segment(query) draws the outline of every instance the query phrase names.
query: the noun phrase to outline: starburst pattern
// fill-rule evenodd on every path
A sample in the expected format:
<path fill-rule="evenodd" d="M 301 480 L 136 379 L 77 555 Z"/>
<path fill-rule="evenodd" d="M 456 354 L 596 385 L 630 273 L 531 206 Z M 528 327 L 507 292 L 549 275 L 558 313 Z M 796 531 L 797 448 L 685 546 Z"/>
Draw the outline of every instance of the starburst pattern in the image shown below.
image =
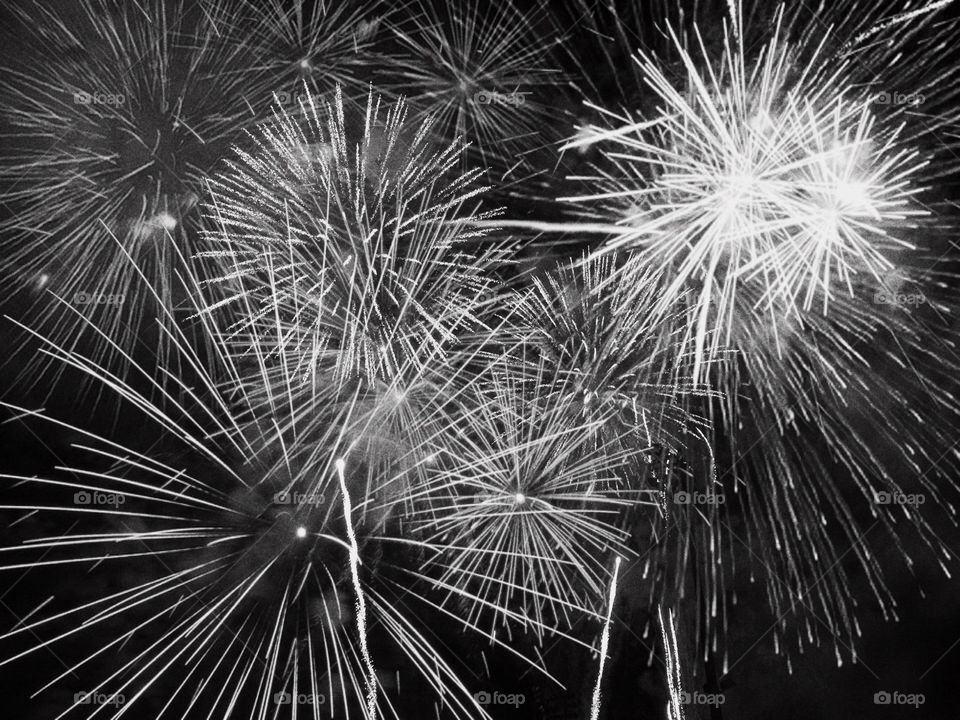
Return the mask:
<path fill-rule="evenodd" d="M 172 308 L 178 296 L 170 238 L 188 255 L 194 250 L 196 210 L 204 179 L 251 118 L 241 79 L 228 71 L 240 61 L 238 52 L 217 41 L 226 26 L 227 3 L 213 3 L 206 6 L 156 0 L 135 4 L 103 0 L 81 0 L 69 16 L 40 2 L 18 9 L 18 23 L 29 47 L 4 77 L 4 115 L 11 131 L 0 178 L 12 213 L 4 224 L 4 268 L 13 290 L 31 286 L 42 276 L 42 289 L 74 303 L 82 315 L 110 320 L 109 334 L 125 353 L 136 347 L 146 319 L 154 316 L 125 256 L 133 256 L 150 276 L 164 306 Z M 75 315 L 41 299 L 38 318 L 63 339 L 69 338 Z M 109 345 L 100 343 L 100 351 L 109 352 Z"/>
<path fill-rule="evenodd" d="M 462 137 L 474 145 L 481 163 L 514 171 L 517 155 L 538 150 L 558 138 L 549 135 L 550 96 L 561 78 L 551 63 L 551 50 L 556 37 L 545 29 L 546 18 L 520 10 L 510 1 L 488 4 L 475 0 L 459 3 L 425 1 L 414 3 L 409 21 L 393 24 L 392 30 L 400 45 L 394 67 L 383 73 L 383 84 L 406 96 L 422 115 L 436 118 L 435 130 L 444 138 Z"/>

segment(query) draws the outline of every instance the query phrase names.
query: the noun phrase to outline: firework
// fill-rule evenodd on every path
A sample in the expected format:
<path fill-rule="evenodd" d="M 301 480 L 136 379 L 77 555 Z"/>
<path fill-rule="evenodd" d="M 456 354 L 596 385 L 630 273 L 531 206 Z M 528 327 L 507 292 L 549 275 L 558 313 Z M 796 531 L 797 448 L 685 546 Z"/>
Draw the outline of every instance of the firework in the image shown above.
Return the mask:
<path fill-rule="evenodd" d="M 899 128 L 881 128 L 872 111 L 875 97 L 864 92 L 846 98 L 848 67 L 837 62 L 829 73 L 819 71 L 826 63 L 820 49 L 800 54 L 782 39 L 779 26 L 756 60 L 746 58 L 743 36 L 726 37 L 721 63 L 703 71 L 686 50 L 679 50 L 687 72 L 683 91 L 664 75 L 656 59 L 642 52 L 636 59 L 661 105 L 654 119 L 615 118 L 623 124 L 606 131 L 594 126 L 587 139 L 568 144 L 569 148 L 602 141 L 610 144 L 602 151 L 617 170 L 616 186 L 602 193 L 574 198 L 576 202 L 607 201 L 621 205 L 618 235 L 608 248 L 633 250 L 647 266 L 671 269 L 672 278 L 661 300 L 660 309 L 668 311 L 692 294 L 694 311 L 692 339 L 698 364 L 730 343 L 735 299 L 744 280 L 760 279 L 766 286 L 757 307 L 810 308 L 816 298 L 824 310 L 838 292 L 852 293 L 855 275 L 875 279 L 879 285 L 894 268 L 890 258 L 900 249 L 915 247 L 907 234 L 927 212 L 915 202 L 925 161 L 903 144 Z M 796 78 L 795 65 L 801 57 L 813 70 Z"/>
<path fill-rule="evenodd" d="M 348 99 L 363 102 L 373 66 L 381 61 L 376 42 L 388 16 L 389 8 L 382 3 L 351 0 L 343 2 L 297 0 L 293 2 L 240 0 L 231 14 L 229 38 L 248 61 L 231 71 L 242 78 L 249 97 L 258 107 L 271 105 L 274 98 L 289 109 L 295 109 L 304 90 L 320 95 L 331 94 L 339 86 Z"/>
<path fill-rule="evenodd" d="M 659 274 L 657 270 L 640 271 L 632 287 L 611 282 L 621 270 L 611 255 L 561 263 L 556 269 L 532 280 L 530 288 L 515 298 L 513 315 L 502 333 L 514 336 L 516 345 L 534 359 L 530 371 L 537 395 L 548 397 L 563 390 L 577 394 L 564 400 L 581 405 L 585 419 L 605 418 L 603 434 L 635 447 L 675 450 L 683 446 L 699 423 L 688 411 L 689 397 L 695 391 L 690 375 L 690 361 L 681 354 L 676 320 L 656 315 Z M 546 381 L 555 378 L 557 387 Z"/>
<path fill-rule="evenodd" d="M 4 262 L 12 290 L 35 288 L 67 300 L 78 313 L 64 312 L 61 305 L 38 300 L 40 318 L 62 341 L 69 338 L 79 316 L 109 320 L 109 334 L 127 354 L 143 339 L 144 319 L 159 315 L 145 307 L 146 298 L 125 256 L 132 256 L 149 276 L 165 308 L 174 306 L 179 292 L 174 279 L 175 244 L 188 256 L 194 251 L 196 209 L 205 176 L 251 119 L 241 80 L 227 71 L 239 62 L 238 52 L 219 41 L 230 6 L 224 3 L 198 5 L 158 0 L 135 4 L 101 0 L 82 0 L 66 15 L 40 2 L 17 8 L 16 15 L 25 49 L 3 76 L 4 116 L 10 135 L 0 177 L 11 213 L 4 221 Z M 110 346 L 101 342 L 100 351 L 110 352 Z M 31 368 L 29 382 L 38 378 Z"/>
<path fill-rule="evenodd" d="M 716 649 L 725 591 L 733 582 L 730 559 L 748 555 L 767 571 L 768 597 L 777 616 L 774 640 L 781 651 L 791 609 L 809 613 L 798 641 L 821 641 L 811 616 L 830 630 L 840 660 L 859 635 L 843 553 L 856 560 L 886 614 L 893 606 L 870 542 L 861 539 L 867 527 L 883 526 L 908 561 L 894 517 L 902 514 L 939 557 L 945 552 L 919 506 L 883 507 L 885 497 L 914 498 L 917 492 L 954 513 L 944 495 L 952 486 L 956 455 L 941 428 L 955 425 L 958 405 L 949 376 L 956 356 L 954 333 L 946 328 L 957 304 L 938 265 L 952 211 L 937 199 L 936 181 L 954 165 L 950 145 L 933 137 L 956 113 L 947 109 L 957 90 L 935 66 L 925 75 L 916 70 L 923 52 L 942 45 L 953 22 L 931 25 L 942 3 L 917 12 L 856 12 L 851 2 L 837 9 L 837 35 L 802 10 L 781 9 L 770 26 L 749 26 L 738 3 L 721 39 L 702 37 L 697 21 L 669 34 L 675 66 L 643 48 L 636 53 L 635 70 L 656 103 L 615 109 L 588 102 L 599 121 L 583 128 L 565 149 L 595 149 L 594 174 L 575 179 L 594 183 L 592 190 L 569 198 L 582 222 L 514 224 L 609 239 L 589 260 L 617 256 L 605 291 L 657 298 L 653 315 L 678 324 L 677 358 L 693 357 L 693 375 L 726 398 L 708 411 L 717 428 L 710 444 L 727 459 L 720 475 L 714 453 L 699 458 L 692 443 L 658 473 L 669 521 L 650 524 L 651 541 L 674 548 L 649 560 L 644 576 L 654 580 L 662 561 L 677 562 L 670 576 L 680 597 L 689 582 L 695 582 L 706 624 L 705 654 Z M 892 428 L 883 418 L 895 410 L 912 413 L 916 422 Z M 904 100 L 891 101 L 894 82 L 916 92 Z M 941 113 L 928 115 L 921 99 L 928 91 Z M 651 586 L 651 604 L 665 592 L 656 581 Z M 667 541 L 671 526 L 680 528 L 676 546 Z M 877 70 L 905 66 L 894 78 Z M 920 41 L 917 34 L 925 26 L 933 38 Z"/>
<path fill-rule="evenodd" d="M 350 419 L 322 431 L 301 427 L 303 413 L 271 415 L 258 395 L 247 393 L 253 376 L 234 362 L 235 347 L 219 342 L 230 334 L 217 328 L 198 281 L 191 275 L 184 282 L 211 335 L 213 352 L 203 361 L 174 322 L 164 323 L 175 359 L 158 380 L 153 368 L 136 366 L 126 380 L 81 353 L 42 338 L 49 354 L 111 390 L 141 421 L 143 442 L 126 443 L 48 419 L 82 437 L 83 462 L 61 468 L 59 474 L 32 478 L 8 476 L 8 496 L 29 492 L 32 500 L 5 503 L 4 510 L 44 519 L 42 525 L 31 521 L 23 543 L 3 548 L 8 573 L 28 566 L 69 576 L 95 596 L 69 607 L 41 605 L 25 610 L 25 620 L 3 636 L 8 643 L 29 636 L 37 642 L 4 657 L 4 664 L 64 640 L 88 648 L 90 633 L 96 633 L 96 647 L 44 688 L 62 686 L 69 676 L 92 678 L 63 713 L 86 709 L 91 697 L 115 699 L 114 718 L 136 705 L 155 709 L 157 717 L 180 717 L 195 711 L 221 717 L 240 710 L 244 716 L 263 718 L 298 712 L 294 706 L 307 702 L 344 717 L 400 717 L 406 701 L 386 678 L 400 672 L 422 708 L 425 691 L 433 690 L 438 710 L 463 718 L 487 716 L 453 666 L 445 648 L 436 646 L 425 622 L 434 613 L 475 631 L 473 624 L 447 611 L 431 582 L 415 581 L 423 557 L 437 553 L 436 545 L 409 538 L 382 493 L 371 490 L 360 460 L 364 447 L 349 436 Z M 509 649 L 487 633 L 477 633 L 478 642 Z M 377 479 L 385 487 L 401 483 L 397 477 L 382 473 Z M 259 386 L 270 386 L 277 380 L 263 371 Z M 22 421 L 39 413 L 13 407 Z"/>
<path fill-rule="evenodd" d="M 444 439 L 424 484 L 415 488 L 411 515 L 413 531 L 444 551 L 431 562 L 442 571 L 437 583 L 450 591 L 451 598 L 470 597 L 469 618 L 479 620 L 492 610 L 491 629 L 506 620 L 518 621 L 540 635 L 547 628 L 573 624 L 602 601 L 608 580 L 605 562 L 610 551 L 630 554 L 621 520 L 625 510 L 651 500 L 632 486 L 628 471 L 640 449 L 616 447 L 615 441 L 591 442 L 601 422 L 580 420 L 575 405 L 525 392 L 522 380 L 511 381 L 508 371 L 493 384 L 489 401 L 477 403 L 461 431 Z M 472 602 L 472 596 L 484 598 L 483 604 Z"/>
<path fill-rule="evenodd" d="M 295 408 L 318 427 L 336 421 L 344 407 L 367 414 L 355 430 L 390 457 L 403 455 L 439 430 L 412 418 L 444 417 L 469 379 L 469 363 L 483 345 L 468 339 L 490 335 L 486 318 L 495 297 L 486 273 L 503 254 L 499 245 L 468 225 L 472 219 L 490 216 L 476 207 L 483 189 L 476 184 L 476 173 L 458 171 L 462 145 L 436 148 L 430 140 L 432 124 L 411 125 L 404 102 L 384 110 L 371 94 L 365 113 L 358 117 L 346 109 L 339 94 L 332 104 L 310 95 L 296 114 L 280 109 L 258 137 L 258 153 L 242 153 L 227 172 L 211 183 L 210 239 L 219 261 L 232 270 L 222 281 L 228 304 L 238 308 L 241 319 L 231 331 L 241 361 L 252 338 L 265 349 L 266 376 L 274 380 L 261 388 L 264 405 L 277 412 L 292 395 Z"/>
<path fill-rule="evenodd" d="M 552 66 L 551 51 L 557 37 L 546 29 L 544 16 L 536 12 L 521 12 L 511 1 L 490 5 L 472 0 L 461 4 L 429 1 L 413 3 L 410 21 L 392 24 L 392 31 L 401 46 L 391 68 L 383 74 L 383 84 L 406 96 L 419 113 L 436 118 L 435 130 L 444 138 L 463 137 L 475 147 L 480 163 L 506 169 L 505 179 L 519 164 L 516 158 L 559 139 L 549 135 L 554 89 L 561 78 Z"/>

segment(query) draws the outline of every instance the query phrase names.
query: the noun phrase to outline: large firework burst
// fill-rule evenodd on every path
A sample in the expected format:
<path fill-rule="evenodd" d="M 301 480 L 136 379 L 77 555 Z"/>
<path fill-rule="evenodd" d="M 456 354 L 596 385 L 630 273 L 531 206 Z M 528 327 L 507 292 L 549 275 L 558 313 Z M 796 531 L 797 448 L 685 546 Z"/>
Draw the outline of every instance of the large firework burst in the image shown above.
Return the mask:
<path fill-rule="evenodd" d="M 902 146 L 902 128 L 879 125 L 873 111 L 876 95 L 849 90 L 849 63 L 831 63 L 829 73 L 821 47 L 802 53 L 782 40 L 779 26 L 757 58 L 746 58 L 743 35 L 727 36 L 720 63 L 703 71 L 685 49 L 678 49 L 688 75 L 680 88 L 662 72 L 656 58 L 642 53 L 636 58 L 661 106 L 652 120 L 616 117 L 622 124 L 605 131 L 597 127 L 568 147 L 604 141 L 612 145 L 603 151 L 614 167 L 607 176 L 614 188 L 575 201 L 611 201 L 621 205 L 623 226 L 609 248 L 631 249 L 649 266 L 670 269 L 671 279 L 659 307 L 669 312 L 692 292 L 695 312 L 692 336 L 698 363 L 730 342 L 737 289 L 745 280 L 759 279 L 766 285 L 757 307 L 810 308 L 815 296 L 824 308 L 839 291 L 852 294 L 855 275 L 883 284 L 894 267 L 890 258 L 900 249 L 914 247 L 907 233 L 926 212 L 915 200 L 926 161 L 913 148 Z M 809 63 L 807 72 L 796 72 L 797 62 Z"/>
<path fill-rule="evenodd" d="M 405 716 L 404 686 L 422 711 L 431 687 L 440 717 L 488 717 L 453 664 L 449 648 L 436 642 L 427 620 L 478 629 L 445 607 L 446 589 L 417 569 L 426 557 L 456 550 L 454 543 L 424 542 L 406 532 L 394 493 L 381 492 L 402 480 L 365 457 L 368 447 L 349 432 L 353 418 L 344 406 L 336 424 L 319 428 L 308 413 L 272 413 L 249 388 L 255 375 L 234 361 L 236 347 L 219 342 L 231 334 L 214 326 L 209 306 L 196 306 L 211 332 L 213 352 L 203 361 L 174 322 L 166 323 L 174 365 L 161 367 L 163 384 L 151 368 L 134 366 L 127 381 L 81 353 L 42 339 L 49 354 L 113 391 L 138 421 L 144 442 L 124 442 L 58 422 L 80 436 L 84 460 L 45 477 L 7 477 L 5 511 L 22 513 L 23 544 L 4 547 L 6 572 L 30 567 L 72 577 L 84 591 L 79 602 L 20 609 L 25 620 L 3 636 L 11 648 L 2 662 L 9 663 L 38 650 L 70 642 L 93 648 L 39 691 L 84 678 L 58 716 L 85 710 L 123 714 L 135 705 L 160 717 L 183 717 L 192 711 L 223 718 L 239 711 L 246 717 L 296 716 L 298 704 L 327 705 L 323 712 L 369 718 Z M 260 369 L 259 387 L 276 387 L 277 377 L 266 369 L 271 338 L 248 352 Z M 483 632 L 476 639 L 523 659 L 522 655 Z M 460 598 L 481 606 L 490 599 L 462 588 Z M 202 303 L 202 290 L 193 278 L 186 280 L 192 299 Z M 381 467 L 373 489 L 365 464 Z M 13 407 L 21 420 L 39 413 Z M 409 456 L 421 459 L 425 448 L 408 449 Z M 408 421 L 433 423 L 428 416 Z"/>
<path fill-rule="evenodd" d="M 885 527 L 902 550 L 900 513 L 938 554 L 942 547 L 917 504 L 904 506 L 903 498 L 942 499 L 958 459 L 942 429 L 956 424 L 958 407 L 952 384 L 945 383 L 957 346 L 949 327 L 956 300 L 945 290 L 937 263 L 949 214 L 932 185 L 954 166 L 943 130 L 956 90 L 935 66 L 923 74 L 908 60 L 942 44 L 953 22 L 932 23 L 943 2 L 915 12 L 891 8 L 857 15 L 849 3 L 836 11 L 843 34 L 825 33 L 817 18 L 796 9 L 781 10 L 770 26 L 748 27 L 738 4 L 720 41 L 706 42 L 695 23 L 669 33 L 679 68 L 667 68 L 655 54 L 639 50 L 634 65 L 655 103 L 621 110 L 590 104 L 607 121 L 585 127 L 566 147 L 598 149 L 593 190 L 568 198 L 589 222 L 536 227 L 612 237 L 595 255 L 619 257 L 609 291 L 658 296 L 656 315 L 668 319 L 686 311 L 678 356 L 693 355 L 694 374 L 726 397 L 710 411 L 718 422 L 713 444 L 721 458 L 702 457 L 667 473 L 666 498 L 676 518 L 703 522 L 703 534 L 690 525 L 695 553 L 678 550 L 680 595 L 689 573 L 708 568 L 706 618 L 716 618 L 723 588 L 733 584 L 722 557 L 750 555 L 766 571 L 779 648 L 793 607 L 808 614 L 803 636 L 819 641 L 812 617 L 828 628 L 841 658 L 859 633 L 850 596 L 850 578 L 840 561 L 845 552 L 858 561 L 886 612 L 892 608 L 875 554 L 861 536 L 874 525 Z M 917 421 L 895 429 L 883 418 L 895 408 L 909 408 Z M 917 41 L 918 27 L 928 27 L 934 40 Z M 703 506 L 688 507 L 697 488 Z M 895 63 L 902 73 L 877 73 Z M 936 107 L 927 119 L 927 93 Z"/>
<path fill-rule="evenodd" d="M 403 447 L 407 435 L 430 436 L 432 428 L 410 420 L 412 408 L 444 414 L 443 398 L 454 399 L 463 390 L 469 358 L 479 353 L 479 346 L 468 339 L 490 334 L 484 317 L 492 306 L 491 282 L 484 274 L 502 254 L 468 223 L 484 215 L 477 207 L 476 173 L 459 171 L 461 145 L 435 146 L 431 140 L 432 122 L 413 124 L 402 101 L 384 111 L 372 94 L 363 115 L 347 110 L 339 93 L 333 103 L 309 94 L 295 113 L 282 108 L 257 137 L 258 152 L 240 154 L 229 170 L 212 183 L 210 243 L 230 273 L 223 280 L 227 301 L 242 314 L 232 333 L 242 355 L 249 337 L 263 337 L 265 329 L 276 342 L 267 355 L 268 374 L 278 381 L 262 388 L 266 405 L 275 406 L 274 397 L 296 396 L 295 410 L 322 426 L 345 405 L 369 407 L 373 443 Z"/>

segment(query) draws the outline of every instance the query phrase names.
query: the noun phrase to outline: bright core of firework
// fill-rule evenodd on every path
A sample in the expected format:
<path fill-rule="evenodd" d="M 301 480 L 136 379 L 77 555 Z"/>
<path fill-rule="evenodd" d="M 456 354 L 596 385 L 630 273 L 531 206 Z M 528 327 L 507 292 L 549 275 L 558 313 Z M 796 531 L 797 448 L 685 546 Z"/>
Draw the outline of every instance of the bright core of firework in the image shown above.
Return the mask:
<path fill-rule="evenodd" d="M 296 537 L 303 540 L 307 535 L 307 529 L 303 526 L 299 526 L 296 530 Z"/>

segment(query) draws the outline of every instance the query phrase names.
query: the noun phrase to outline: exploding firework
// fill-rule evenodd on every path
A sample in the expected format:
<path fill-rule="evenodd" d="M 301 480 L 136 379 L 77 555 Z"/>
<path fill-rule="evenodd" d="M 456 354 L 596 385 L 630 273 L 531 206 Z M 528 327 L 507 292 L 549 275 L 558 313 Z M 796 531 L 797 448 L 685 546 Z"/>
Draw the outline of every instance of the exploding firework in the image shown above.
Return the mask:
<path fill-rule="evenodd" d="M 643 448 L 626 446 L 614 439 L 595 441 L 604 418 L 584 421 L 577 406 L 564 400 L 573 392 L 543 397 L 525 390 L 522 378 L 512 382 L 508 370 L 493 383 L 486 400 L 474 404 L 467 422 L 455 423 L 437 450 L 424 484 L 414 488 L 412 529 L 443 550 L 424 567 L 427 575 L 439 569 L 438 585 L 449 590 L 451 600 L 462 600 L 471 622 L 483 622 L 484 615 L 492 615 L 490 631 L 506 621 L 518 623 L 538 635 L 575 624 L 602 603 L 608 581 L 607 559 L 613 550 L 629 556 L 628 533 L 621 522 L 626 510 L 643 503 L 652 504 L 650 492 L 634 489 L 631 473 Z"/>
<path fill-rule="evenodd" d="M 382 61 L 377 50 L 377 40 L 390 8 L 377 1 L 349 0 L 345 2 L 297 0 L 291 3 L 280 0 L 239 0 L 231 16 L 230 38 L 249 61 L 231 71 L 240 76 L 253 103 L 270 105 L 274 97 L 289 109 L 295 108 L 304 88 L 317 95 L 332 94 L 338 86 L 348 99 L 361 101 L 365 98 L 372 66 Z"/>
<path fill-rule="evenodd" d="M 742 35 L 727 36 L 720 64 L 703 71 L 688 51 L 679 49 L 688 75 L 682 88 L 664 74 L 655 58 L 642 52 L 637 58 L 649 86 L 662 105 L 653 119 L 614 118 L 622 124 L 605 131 L 597 127 L 567 148 L 603 141 L 611 144 L 602 151 L 616 169 L 608 171 L 609 190 L 574 198 L 578 202 L 605 201 L 620 205 L 619 235 L 607 248 L 633 250 L 646 266 L 669 268 L 672 276 L 659 305 L 666 313 L 693 294 L 692 340 L 698 364 L 730 344 L 736 299 L 744 282 L 757 279 L 766 286 L 757 308 L 809 309 L 815 300 L 824 308 L 839 291 L 851 294 L 856 276 L 875 280 L 881 287 L 894 267 L 891 259 L 901 249 L 914 249 L 910 231 L 927 212 L 916 200 L 926 160 L 903 142 L 901 127 L 888 128 L 876 122 L 873 94 L 848 90 L 849 68 L 843 63 L 827 64 L 820 47 L 810 53 L 796 51 L 781 36 L 780 25 L 756 59 L 747 59 Z M 807 61 L 810 70 L 797 76 L 796 63 Z"/>
<path fill-rule="evenodd" d="M 500 245 L 471 227 L 470 221 L 489 216 L 475 206 L 483 189 L 476 184 L 476 173 L 459 171 L 461 144 L 436 148 L 431 141 L 432 123 L 413 124 L 402 101 L 385 111 L 372 95 L 362 116 L 347 111 L 339 94 L 334 102 L 322 102 L 310 94 L 295 115 L 281 108 L 257 138 L 258 153 L 241 153 L 228 171 L 211 183 L 211 245 L 229 273 L 223 280 L 228 303 L 240 310 L 232 339 L 242 363 L 252 336 L 260 346 L 268 335 L 274 344 L 265 350 L 266 376 L 276 380 L 260 388 L 265 405 L 277 410 L 293 395 L 295 408 L 318 427 L 331 422 L 345 406 L 369 409 L 362 433 L 390 458 L 439 431 L 421 419 L 456 412 L 456 398 L 470 382 L 469 361 L 480 354 L 482 339 L 490 334 L 487 319 L 494 297 L 486 271 L 498 262 Z"/>
<path fill-rule="evenodd" d="M 678 349 L 677 320 L 656 315 L 659 274 L 653 270 L 630 287 L 612 282 L 618 270 L 612 254 L 563 264 L 540 278 L 534 278 L 529 289 L 516 297 L 514 314 L 502 333 L 515 336 L 515 345 L 534 358 L 529 373 L 538 395 L 546 397 L 565 392 L 574 394 L 563 401 L 580 406 L 584 419 L 604 418 L 603 434 L 634 447 L 673 450 L 683 447 L 698 424 L 688 411 L 689 396 L 694 393 L 689 364 Z"/>
<path fill-rule="evenodd" d="M 57 425 L 81 436 L 82 460 L 46 477 L 5 477 L 11 485 L 4 511 L 22 514 L 23 544 L 4 547 L 7 573 L 28 567 L 71 577 L 83 590 L 76 605 L 44 603 L 22 610 L 24 621 L 2 636 L 10 648 L 3 663 L 64 643 L 93 648 L 38 692 L 84 678 L 60 714 L 97 708 L 118 717 L 135 705 L 159 717 L 183 717 L 194 711 L 224 717 L 239 710 L 248 717 L 296 716 L 298 704 L 322 705 L 336 716 L 374 718 L 407 716 L 401 686 L 416 697 L 415 707 L 422 709 L 428 690 L 444 717 L 488 717 L 454 667 L 447 646 L 437 646 L 427 622 L 453 622 L 470 631 L 478 628 L 445 608 L 444 594 L 418 570 L 424 559 L 455 548 L 409 538 L 390 494 L 372 491 L 361 459 L 366 448 L 349 434 L 350 412 L 342 409 L 341 424 L 317 430 L 308 413 L 271 414 L 258 395 L 247 394 L 252 375 L 234 362 L 235 347 L 218 342 L 230 334 L 214 326 L 209 306 L 196 305 L 211 332 L 213 350 L 204 363 L 175 323 L 167 323 L 173 366 L 163 367 L 164 385 L 150 368 L 134 366 L 129 383 L 84 354 L 42 339 L 50 355 L 113 390 L 137 422 L 143 442 L 125 442 L 61 423 Z M 477 642 L 524 658 L 484 632 L 477 632 Z M 276 385 L 260 354 L 260 387 Z M 199 304 L 204 293 L 192 276 L 184 284 Z M 489 600 L 464 588 L 459 595 L 478 605 Z M 397 477 L 382 473 L 377 478 L 382 488 L 401 483 Z M 24 421 L 39 413 L 9 406 Z M 134 380 L 147 384 L 151 392 L 137 391 Z M 150 395 L 164 396 L 162 408 Z M 512 560 L 493 556 L 494 565 Z"/>
<path fill-rule="evenodd" d="M 481 164 L 507 169 L 504 179 L 519 166 L 518 157 L 560 139 L 549 135 L 552 97 L 560 76 L 552 66 L 551 54 L 556 35 L 545 30 L 546 18 L 536 13 L 522 12 L 511 2 L 499 2 L 492 5 L 472 0 L 460 4 L 428 1 L 414 3 L 410 20 L 391 25 L 400 48 L 393 67 L 383 74 L 383 84 L 406 96 L 419 112 L 436 118 L 435 130 L 448 141 L 458 136 L 472 143 Z"/>
<path fill-rule="evenodd" d="M 135 257 L 166 307 L 172 307 L 178 294 L 174 274 L 176 244 L 186 256 L 194 252 L 196 211 L 204 178 L 251 118 L 241 79 L 230 71 L 239 63 L 239 53 L 219 41 L 229 7 L 226 3 L 197 4 L 156 0 L 134 4 L 104 0 L 81 0 L 65 15 L 41 2 L 18 8 L 16 15 L 25 50 L 5 72 L 3 113 L 10 135 L 0 176 L 11 213 L 4 221 L 4 261 L 11 288 L 41 288 L 69 301 L 78 312 L 66 313 L 58 303 L 38 302 L 43 321 L 62 339 L 69 338 L 77 316 L 108 319 L 108 333 L 119 347 L 118 360 L 142 339 L 144 318 L 159 315 L 145 308 L 146 298 L 126 256 Z M 101 342 L 100 349 L 109 353 L 110 345 Z"/>
<path fill-rule="evenodd" d="M 774 639 L 781 650 L 791 608 L 808 614 L 803 634 L 810 642 L 820 642 L 812 617 L 831 630 L 839 659 L 859 635 L 851 601 L 850 575 L 840 562 L 845 552 L 857 560 L 886 614 L 893 611 L 876 556 L 862 536 L 869 527 L 882 526 L 903 550 L 897 514 L 942 558 L 943 549 L 921 508 L 886 498 L 934 498 L 952 514 L 944 495 L 954 482 L 956 455 L 942 429 L 957 422 L 958 403 L 949 376 L 957 340 L 948 326 L 957 302 L 945 289 L 938 261 L 951 211 L 937 200 L 936 181 L 954 165 L 949 144 L 934 137 L 955 112 L 929 116 L 919 108 L 928 91 L 941 109 L 957 96 L 936 67 L 922 78 L 913 63 L 895 79 L 875 71 L 904 64 L 897 52 L 914 56 L 942 45 L 953 22 L 930 26 L 942 2 L 917 12 L 854 13 L 850 2 L 838 10 L 839 37 L 812 25 L 820 21 L 800 11 L 781 10 L 759 44 L 738 5 L 719 42 L 705 40 L 698 30 L 669 32 L 678 66 L 668 69 L 656 54 L 641 49 L 634 58 L 638 76 L 657 102 L 650 106 L 614 110 L 592 102 L 591 111 L 607 119 L 584 128 L 565 148 L 596 148 L 594 190 L 569 198 L 586 222 L 557 224 L 525 223 L 537 229 L 572 231 L 612 238 L 590 258 L 619 257 L 607 291 L 657 297 L 655 315 L 667 320 L 685 312 L 677 357 L 693 357 L 693 375 L 726 398 L 708 410 L 717 427 L 711 445 L 725 457 L 722 474 L 712 453 L 697 459 L 686 446 L 683 463 L 660 472 L 671 523 L 651 525 L 651 537 L 660 543 L 669 524 L 681 528 L 672 577 L 680 595 L 694 573 L 709 627 L 700 645 L 714 651 L 721 594 L 733 584 L 724 557 L 749 555 L 768 571 L 768 597 L 778 617 Z M 909 426 L 892 428 L 883 418 L 896 409 L 916 414 Z M 894 81 L 916 93 L 894 103 L 889 89 Z M 918 26 L 932 29 L 933 40 L 917 41 Z M 661 554 L 647 566 L 656 575 Z"/>

